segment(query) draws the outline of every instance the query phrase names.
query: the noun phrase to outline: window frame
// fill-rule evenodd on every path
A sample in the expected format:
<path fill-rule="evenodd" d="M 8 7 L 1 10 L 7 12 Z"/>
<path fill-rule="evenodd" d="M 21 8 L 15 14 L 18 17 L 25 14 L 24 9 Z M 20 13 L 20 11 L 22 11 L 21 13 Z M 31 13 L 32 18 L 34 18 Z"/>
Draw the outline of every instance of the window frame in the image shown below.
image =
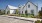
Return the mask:
<path fill-rule="evenodd" d="M 30 8 L 30 4 L 29 3 L 28 8 Z"/>
<path fill-rule="evenodd" d="M 31 10 L 31 14 L 34 14 L 34 10 Z"/>

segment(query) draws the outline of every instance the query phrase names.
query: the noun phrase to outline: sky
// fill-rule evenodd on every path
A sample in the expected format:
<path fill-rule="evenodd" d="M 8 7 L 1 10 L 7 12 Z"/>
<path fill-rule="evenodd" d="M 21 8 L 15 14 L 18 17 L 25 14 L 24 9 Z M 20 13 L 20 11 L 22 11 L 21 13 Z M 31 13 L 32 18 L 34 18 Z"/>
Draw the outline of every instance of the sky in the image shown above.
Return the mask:
<path fill-rule="evenodd" d="M 26 3 L 28 0 L 0 0 L 0 9 L 5 9 L 7 5 L 10 5 L 18 7 L 19 3 L 21 5 L 26 4 Z M 38 4 L 38 11 L 41 10 L 42 4 L 42 0 L 29 0 L 30 1 L 35 4 Z"/>

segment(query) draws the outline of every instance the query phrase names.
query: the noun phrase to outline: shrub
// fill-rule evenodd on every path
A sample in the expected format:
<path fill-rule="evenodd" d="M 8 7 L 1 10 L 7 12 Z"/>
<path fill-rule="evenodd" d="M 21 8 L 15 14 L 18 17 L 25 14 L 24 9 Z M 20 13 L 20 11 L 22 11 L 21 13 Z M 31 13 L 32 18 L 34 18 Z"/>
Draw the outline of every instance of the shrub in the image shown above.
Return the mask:
<path fill-rule="evenodd" d="M 24 17 L 25 17 L 25 14 L 22 14 L 19 16 Z"/>
<path fill-rule="evenodd" d="M 41 22 L 42 23 L 42 19 Z"/>
<path fill-rule="evenodd" d="M 39 20 L 35 21 L 35 23 L 42 23 L 40 22 L 42 21 Z"/>
<path fill-rule="evenodd" d="M 27 9 L 25 12 L 26 16 L 28 16 Z"/>
<path fill-rule="evenodd" d="M 15 13 L 18 14 L 18 8 Z"/>
<path fill-rule="evenodd" d="M 41 18 L 42 20 L 42 11 L 39 11 L 39 18 Z"/>
<path fill-rule="evenodd" d="M 34 14 L 29 14 L 32 15 L 34 16 Z"/>

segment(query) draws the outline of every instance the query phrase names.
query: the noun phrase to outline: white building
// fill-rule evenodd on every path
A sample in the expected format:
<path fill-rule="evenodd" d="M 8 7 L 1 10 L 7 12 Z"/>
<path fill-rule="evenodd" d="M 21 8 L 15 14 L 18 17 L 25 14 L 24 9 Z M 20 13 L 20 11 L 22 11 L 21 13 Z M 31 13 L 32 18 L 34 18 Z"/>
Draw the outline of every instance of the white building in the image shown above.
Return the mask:
<path fill-rule="evenodd" d="M 38 15 L 38 6 L 33 3 L 29 1 L 23 6 L 22 5 L 20 6 L 19 7 L 20 14 L 25 14 L 27 9 L 27 13 L 30 14 Z"/>
<path fill-rule="evenodd" d="M 15 14 L 15 12 L 18 8 L 14 6 L 8 5 L 6 8 L 6 14 Z"/>
<path fill-rule="evenodd" d="M 13 6 L 9 5 L 8 6 L 6 9 L 6 14 L 9 9 L 10 13 L 11 14 L 15 13 L 16 9 L 18 9 L 20 14 L 25 14 L 26 13 L 31 14 L 38 15 L 38 6 L 33 3 L 29 1 L 23 6 L 21 4 L 18 8 Z"/>

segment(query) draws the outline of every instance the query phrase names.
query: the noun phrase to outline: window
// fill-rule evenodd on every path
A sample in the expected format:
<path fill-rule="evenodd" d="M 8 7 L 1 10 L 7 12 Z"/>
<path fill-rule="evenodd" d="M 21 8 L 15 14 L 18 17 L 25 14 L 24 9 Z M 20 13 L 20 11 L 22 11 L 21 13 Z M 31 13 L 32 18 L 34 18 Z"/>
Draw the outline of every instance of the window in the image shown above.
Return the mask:
<path fill-rule="evenodd" d="M 28 8 L 30 8 L 30 5 L 28 5 Z"/>
<path fill-rule="evenodd" d="M 27 14 L 27 10 L 26 9 L 25 14 Z"/>
<path fill-rule="evenodd" d="M 21 8 L 20 6 L 19 8 Z"/>
<path fill-rule="evenodd" d="M 34 14 L 34 10 L 31 10 L 31 14 Z"/>
<path fill-rule="evenodd" d="M 11 12 L 8 10 L 7 13 L 8 14 Z"/>
<path fill-rule="evenodd" d="M 23 15 L 23 10 L 22 13 Z"/>

